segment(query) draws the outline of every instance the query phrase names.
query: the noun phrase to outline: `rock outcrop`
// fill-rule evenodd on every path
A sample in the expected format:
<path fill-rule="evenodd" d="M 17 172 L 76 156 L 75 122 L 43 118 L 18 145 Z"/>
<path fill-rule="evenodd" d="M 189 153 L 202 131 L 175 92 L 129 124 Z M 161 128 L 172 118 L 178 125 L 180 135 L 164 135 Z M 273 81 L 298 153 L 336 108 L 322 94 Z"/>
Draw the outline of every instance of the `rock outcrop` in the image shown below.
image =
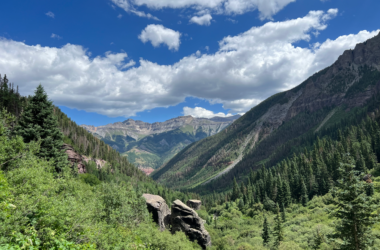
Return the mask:
<path fill-rule="evenodd" d="M 64 143 L 62 146 L 62 150 L 65 150 L 65 152 L 68 156 L 68 160 L 71 162 L 72 166 L 77 166 L 78 172 L 80 174 L 86 173 L 85 165 L 83 164 L 83 160 L 82 155 L 78 154 L 71 145 L 67 144 Z"/>
<path fill-rule="evenodd" d="M 84 164 L 89 162 L 90 161 L 94 161 L 97 166 L 98 170 L 104 167 L 107 163 L 105 160 L 92 158 L 86 157 L 88 156 L 78 154 L 71 145 L 64 143 L 63 142 L 62 149 L 63 150 L 64 150 L 68 157 L 68 159 L 72 166 L 76 166 L 78 170 L 78 173 L 81 174 L 88 173 Z M 111 169 L 111 172 L 113 172 L 113 169 Z"/>
<path fill-rule="evenodd" d="M 201 206 L 201 201 L 199 200 L 188 200 L 186 204 L 191 208 L 195 210 L 199 210 Z"/>
<path fill-rule="evenodd" d="M 211 238 L 208 232 L 205 230 L 204 225 L 205 221 L 199 217 L 197 213 L 193 209 L 189 207 L 179 200 L 175 200 L 172 205 L 171 210 L 171 219 L 172 231 L 173 233 L 177 231 L 182 231 L 188 236 L 191 241 L 197 241 L 200 246 L 204 249 L 211 244 Z"/>
<path fill-rule="evenodd" d="M 161 231 L 163 231 L 167 228 L 169 228 L 171 211 L 166 203 L 166 202 L 161 196 L 149 194 L 143 194 L 143 196 L 146 200 L 147 207 L 149 212 L 152 213 L 154 221 L 159 225 Z"/>

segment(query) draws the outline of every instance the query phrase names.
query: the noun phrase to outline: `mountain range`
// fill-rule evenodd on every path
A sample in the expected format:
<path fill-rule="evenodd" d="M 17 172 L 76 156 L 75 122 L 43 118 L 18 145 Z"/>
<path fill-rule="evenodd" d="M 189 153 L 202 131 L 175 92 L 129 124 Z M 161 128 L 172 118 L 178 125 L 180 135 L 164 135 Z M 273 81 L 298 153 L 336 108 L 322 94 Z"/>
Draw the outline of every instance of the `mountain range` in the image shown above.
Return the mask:
<path fill-rule="evenodd" d="M 153 173 L 152 178 L 168 187 L 185 190 L 192 190 L 203 194 L 226 191 L 232 187 L 233 179 L 245 180 L 251 170 L 256 170 L 264 165 L 268 167 L 275 166 L 278 162 L 304 150 L 312 145 L 318 136 L 322 136 L 339 123 L 341 124 L 358 115 L 367 112 L 369 106 L 376 102 L 380 89 L 380 34 L 364 43 L 357 44 L 354 50 L 348 50 L 343 53 L 334 64 L 314 74 L 298 86 L 290 90 L 276 94 L 257 105 L 223 131 L 215 135 L 208 137 L 190 145 Z"/>
<path fill-rule="evenodd" d="M 199 140 L 216 134 L 222 131 L 234 121 L 240 117 L 240 115 L 230 116 L 231 117 L 196 118 L 189 116 L 184 116 L 171 119 L 164 122 L 148 123 L 142 121 L 130 119 L 123 122 L 119 122 L 98 127 L 86 125 L 81 126 L 122 154 L 128 158 L 129 162 L 133 163 L 147 174 L 149 174 L 154 170 L 169 160 L 181 150 L 192 143 Z"/>

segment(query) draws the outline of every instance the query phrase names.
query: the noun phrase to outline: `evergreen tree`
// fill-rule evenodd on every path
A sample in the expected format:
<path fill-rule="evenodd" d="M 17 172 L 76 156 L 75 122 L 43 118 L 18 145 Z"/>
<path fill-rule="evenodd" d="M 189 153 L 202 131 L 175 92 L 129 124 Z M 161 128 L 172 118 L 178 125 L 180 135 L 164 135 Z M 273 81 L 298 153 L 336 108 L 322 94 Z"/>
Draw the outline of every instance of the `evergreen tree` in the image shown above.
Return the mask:
<path fill-rule="evenodd" d="M 244 207 L 244 203 L 243 199 L 240 199 L 238 205 L 239 210 L 242 211 Z"/>
<path fill-rule="evenodd" d="M 235 178 L 234 179 L 233 190 L 231 200 L 234 201 L 238 198 L 239 198 L 240 194 L 239 186 L 238 185 Z"/>
<path fill-rule="evenodd" d="M 352 163 L 341 163 L 339 170 L 341 174 L 342 178 L 337 182 L 336 187 L 332 189 L 332 195 L 336 198 L 331 201 L 336 207 L 332 214 L 339 220 L 336 226 L 336 231 L 335 236 L 343 241 L 340 249 L 356 250 L 363 249 L 367 249 L 373 244 L 373 237 L 371 231 L 371 226 L 378 220 L 372 213 L 380 206 L 374 203 L 374 199 L 370 196 L 366 196 L 366 184 L 359 176 L 359 172 L 354 170 L 356 168 Z"/>
<path fill-rule="evenodd" d="M 282 187 L 283 192 L 284 196 L 284 200 L 283 200 L 285 208 L 286 207 L 288 207 L 291 203 L 291 192 L 289 182 L 287 180 L 283 180 Z"/>
<path fill-rule="evenodd" d="M 374 185 L 372 183 L 368 183 L 366 186 L 366 192 L 367 196 L 373 196 L 374 194 Z"/>
<path fill-rule="evenodd" d="M 268 224 L 267 217 L 264 217 L 263 230 L 262 234 L 263 244 L 264 246 L 268 244 L 270 239 L 270 235 L 269 228 Z"/>
<path fill-rule="evenodd" d="M 53 106 L 52 102 L 48 100 L 48 97 L 41 85 L 39 85 L 31 99 L 22 116 L 16 129 L 16 133 L 22 136 L 25 142 L 41 140 L 41 146 L 38 155 L 43 158 L 54 161 L 55 166 L 58 173 L 67 163 L 67 156 L 61 149 L 63 142 L 63 135 L 59 130 L 56 118 L 54 114 Z"/>
<path fill-rule="evenodd" d="M 284 204 L 282 204 L 282 209 L 281 214 L 283 223 L 284 222 L 286 222 L 286 213 Z"/>
<path fill-rule="evenodd" d="M 277 205 L 277 210 L 276 215 L 274 221 L 275 224 L 273 234 L 275 238 L 274 245 L 277 249 L 278 248 L 280 244 L 284 239 L 284 234 L 283 230 L 282 219 L 280 214 L 280 210 L 278 204 Z"/>
<path fill-rule="evenodd" d="M 302 178 L 301 187 L 301 202 L 303 206 L 306 206 L 308 201 L 308 198 L 307 189 L 303 179 Z"/>

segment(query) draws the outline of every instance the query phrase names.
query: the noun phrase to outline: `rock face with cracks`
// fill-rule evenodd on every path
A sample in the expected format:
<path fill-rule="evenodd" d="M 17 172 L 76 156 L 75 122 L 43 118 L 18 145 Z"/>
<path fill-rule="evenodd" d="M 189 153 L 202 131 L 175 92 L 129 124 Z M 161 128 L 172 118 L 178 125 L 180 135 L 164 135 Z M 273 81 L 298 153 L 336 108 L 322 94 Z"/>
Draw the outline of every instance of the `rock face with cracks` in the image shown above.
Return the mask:
<path fill-rule="evenodd" d="M 170 216 L 171 212 L 166 202 L 161 196 L 149 194 L 143 194 L 143 196 L 146 200 L 147 207 L 149 212 L 153 214 L 153 218 L 155 222 L 159 225 L 161 231 L 163 231 L 167 228 L 169 228 L 170 220 Z"/>
<path fill-rule="evenodd" d="M 195 210 L 199 210 L 201 206 L 201 201 L 199 200 L 188 200 L 186 204 L 186 205 Z"/>
<path fill-rule="evenodd" d="M 208 246 L 211 246 L 211 238 L 208 232 L 205 230 L 204 225 L 205 221 L 199 217 L 197 213 L 193 209 L 189 207 L 179 200 L 175 200 L 172 205 L 171 210 L 171 219 L 172 231 L 173 233 L 177 231 L 182 231 L 188 236 L 191 241 L 197 241 L 200 246 L 204 249 Z"/>

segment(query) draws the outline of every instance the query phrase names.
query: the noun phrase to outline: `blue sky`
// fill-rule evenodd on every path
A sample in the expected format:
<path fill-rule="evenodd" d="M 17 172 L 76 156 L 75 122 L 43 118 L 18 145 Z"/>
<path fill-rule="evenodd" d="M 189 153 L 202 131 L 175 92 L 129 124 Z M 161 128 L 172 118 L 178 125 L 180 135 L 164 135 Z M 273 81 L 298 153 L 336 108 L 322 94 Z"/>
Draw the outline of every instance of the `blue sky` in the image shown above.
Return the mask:
<path fill-rule="evenodd" d="M 79 124 L 102 125 L 131 118 L 151 122 L 162 121 L 182 115 L 191 115 L 198 117 L 222 116 L 243 113 L 273 94 L 296 86 L 309 76 L 334 62 L 343 51 L 378 34 L 380 27 L 380 0 L 269 0 L 265 1 L 253 0 L 83 0 L 79 1 L 63 0 L 47 1 L 14 0 L 10 1 L 1 1 L 2 19 L 0 23 L 0 74 L 6 74 L 10 80 L 20 87 L 20 92 L 25 95 L 32 94 L 37 85 L 42 83 L 53 102 Z"/>

